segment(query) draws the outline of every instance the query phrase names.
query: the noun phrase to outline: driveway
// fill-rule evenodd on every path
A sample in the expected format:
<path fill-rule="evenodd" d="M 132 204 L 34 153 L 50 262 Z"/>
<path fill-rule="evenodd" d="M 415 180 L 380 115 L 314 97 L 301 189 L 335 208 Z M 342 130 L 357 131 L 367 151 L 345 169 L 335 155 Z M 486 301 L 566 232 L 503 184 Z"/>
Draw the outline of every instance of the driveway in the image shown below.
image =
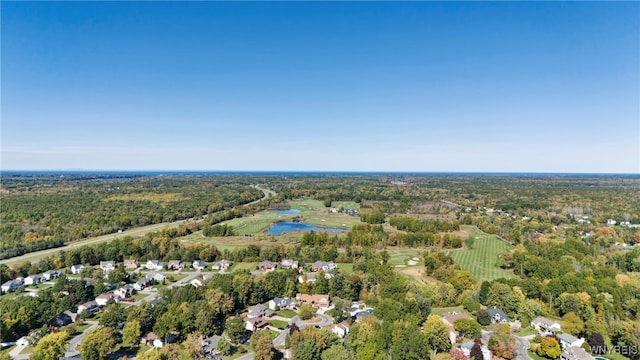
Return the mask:
<path fill-rule="evenodd" d="M 519 360 L 532 360 L 532 358 L 528 355 L 527 350 L 529 349 L 530 345 L 529 341 L 526 338 L 514 335 L 514 336 L 516 340 L 516 359 Z"/>
<path fill-rule="evenodd" d="M 65 353 L 65 357 L 70 357 L 78 355 L 80 353 L 76 350 L 80 344 L 85 336 L 99 325 L 97 321 L 86 321 L 91 325 L 80 334 L 70 340 L 69 344 Z"/>

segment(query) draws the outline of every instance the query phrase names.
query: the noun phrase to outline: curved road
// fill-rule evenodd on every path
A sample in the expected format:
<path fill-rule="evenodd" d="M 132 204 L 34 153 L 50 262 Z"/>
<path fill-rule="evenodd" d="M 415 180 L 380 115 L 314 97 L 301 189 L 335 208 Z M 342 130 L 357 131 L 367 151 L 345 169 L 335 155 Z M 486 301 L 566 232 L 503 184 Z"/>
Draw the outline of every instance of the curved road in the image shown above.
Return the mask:
<path fill-rule="evenodd" d="M 143 236 L 147 233 L 177 227 L 182 224 L 190 221 L 194 221 L 193 219 L 185 219 L 172 222 L 168 222 L 143 226 L 134 228 L 118 233 L 108 234 L 86 239 L 73 242 L 60 247 L 33 252 L 7 259 L 1 260 L 0 264 L 11 265 L 11 264 L 38 260 L 43 257 L 60 251 L 75 247 L 98 243 L 115 239 L 127 236 Z M 252 187 L 263 192 L 264 196 L 259 199 L 243 205 L 246 206 L 266 200 L 277 194 L 273 191 L 253 184 Z M 199 223 L 204 219 L 194 220 Z"/>

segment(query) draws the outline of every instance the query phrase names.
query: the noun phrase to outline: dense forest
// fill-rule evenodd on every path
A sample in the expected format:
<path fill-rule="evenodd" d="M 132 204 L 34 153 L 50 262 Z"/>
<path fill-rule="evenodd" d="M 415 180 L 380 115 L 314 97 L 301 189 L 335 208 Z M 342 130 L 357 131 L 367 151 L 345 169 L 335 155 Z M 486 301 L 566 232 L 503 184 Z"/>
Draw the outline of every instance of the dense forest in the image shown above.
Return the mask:
<path fill-rule="evenodd" d="M 2 208 L 3 249 L 28 245 L 27 233 L 43 241 L 58 239 L 46 231 L 61 228 L 61 234 L 77 234 L 64 241 L 142 224 L 207 215 L 202 222 L 190 221 L 173 228 L 60 251 L 35 263 L 0 265 L 0 278 L 11 279 L 78 264 L 95 265 L 104 260 L 149 259 L 193 261 L 199 259 L 209 262 L 224 259 L 239 263 L 296 259 L 304 266 L 319 260 L 348 264 L 352 271 L 339 271 L 332 278 L 318 277 L 315 283 L 300 283 L 294 270 L 282 270 L 253 277 L 246 269 L 212 277 L 203 287 L 186 286 L 162 290 L 163 304 L 152 307 L 145 303 L 139 306 L 108 305 L 100 319 L 100 331 L 91 342 L 112 338 L 113 344 L 126 342 L 124 333 L 152 331 L 161 336 L 173 335 L 187 349 L 202 336 L 225 333 L 224 354 L 240 349 L 239 315 L 248 306 L 263 303 L 276 296 L 292 296 L 298 293 L 327 293 L 337 304 L 330 314 L 337 321 L 353 322 L 346 309 L 352 300 L 360 300 L 375 308 L 374 315 L 353 324 L 345 342 L 326 330 L 289 328 L 286 342 L 294 360 L 346 359 L 350 360 L 411 359 L 468 360 L 447 340 L 448 326 L 431 310 L 458 305 L 474 317 L 454 326 L 468 340 L 478 339 L 481 328 L 493 333 L 486 344 L 496 357 L 514 359 L 517 344 L 509 328 L 490 325 L 485 309 L 497 307 L 526 327 L 538 315 L 560 320 L 565 332 L 587 339 L 586 347 L 603 343 L 625 350 L 640 343 L 640 245 L 640 176 L 605 176 L 401 175 L 275 174 L 245 175 L 224 174 L 159 177 L 139 176 L 103 179 L 16 178 L 3 182 Z M 288 198 L 320 200 L 326 213 L 333 202 L 346 201 L 358 204 L 358 217 L 347 233 L 308 232 L 283 242 L 271 236 L 269 245 L 215 246 L 234 240 L 235 228 L 220 222 L 239 217 L 254 217 L 266 209 L 286 209 Z M 82 280 L 63 280 L 34 298 L 0 300 L 0 332 L 12 340 L 50 323 L 55 316 L 104 291 L 101 271 L 88 268 L 83 278 L 94 278 L 92 286 Z M 451 256 L 453 252 L 474 247 L 469 231 L 494 234 L 509 250 L 492 259 L 506 278 L 480 279 Z M 416 282 L 389 261 L 391 252 L 409 249 L 420 258 L 421 275 Z M 250 343 L 258 359 L 274 359 L 276 352 L 258 331 Z M 534 338 L 531 345 L 541 357 L 557 359 L 551 338 Z M 137 277 L 120 270 L 110 273 L 109 282 L 132 283 Z M 252 184 L 277 192 L 269 200 L 239 207 L 263 196 Z M 208 242 L 186 242 L 181 239 L 200 230 Z M 624 353 L 628 358 L 639 359 L 639 353 Z M 172 358 L 163 348 L 158 358 Z"/>

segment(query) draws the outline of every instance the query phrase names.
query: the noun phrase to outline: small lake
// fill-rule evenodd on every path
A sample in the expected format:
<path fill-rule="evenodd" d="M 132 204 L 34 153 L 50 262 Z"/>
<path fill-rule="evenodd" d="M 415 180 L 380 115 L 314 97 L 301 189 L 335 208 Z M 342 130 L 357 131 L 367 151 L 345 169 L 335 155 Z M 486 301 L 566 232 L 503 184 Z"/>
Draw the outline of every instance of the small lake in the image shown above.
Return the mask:
<path fill-rule="evenodd" d="M 304 232 L 315 231 L 330 232 L 341 233 L 348 232 L 348 230 L 340 228 L 336 228 L 320 227 L 313 225 L 308 224 L 301 222 L 280 222 L 274 224 L 265 232 L 266 234 L 279 235 L 289 232 Z"/>
<path fill-rule="evenodd" d="M 300 214 L 301 212 L 300 210 L 296 209 L 290 209 L 286 210 L 272 210 L 274 213 L 279 214 L 285 215 L 296 214 Z"/>

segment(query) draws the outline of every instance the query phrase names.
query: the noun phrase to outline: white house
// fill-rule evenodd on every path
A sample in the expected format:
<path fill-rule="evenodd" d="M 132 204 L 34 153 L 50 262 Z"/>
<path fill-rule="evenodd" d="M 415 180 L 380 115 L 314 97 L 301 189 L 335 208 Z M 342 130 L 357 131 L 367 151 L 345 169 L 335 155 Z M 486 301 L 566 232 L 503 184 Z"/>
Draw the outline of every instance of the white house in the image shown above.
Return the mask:
<path fill-rule="evenodd" d="M 250 319 L 246 319 L 245 324 L 245 329 L 254 332 L 259 329 L 266 327 L 268 324 L 264 319 L 260 318 L 252 318 Z"/>
<path fill-rule="evenodd" d="M 461 344 L 458 348 L 466 355 L 464 356 L 470 357 L 471 350 L 475 343 L 472 341 L 469 342 Z M 491 352 L 485 345 L 481 345 L 481 349 L 483 356 L 483 360 L 491 360 Z"/>
<path fill-rule="evenodd" d="M 146 277 L 149 279 L 161 282 L 167 278 L 163 275 L 163 274 L 156 271 L 152 271 L 148 273 L 147 272 Z"/>
<path fill-rule="evenodd" d="M 150 347 L 161 348 L 164 346 L 164 342 L 159 338 L 152 332 L 148 332 L 145 336 L 141 338 L 141 343 L 150 346 Z"/>
<path fill-rule="evenodd" d="M 285 298 L 275 298 L 269 301 L 268 306 L 269 304 L 269 309 L 275 311 L 287 309 L 292 309 L 296 307 L 294 300 L 288 297 L 283 297 Z"/>
<path fill-rule="evenodd" d="M 296 261 L 289 259 L 283 259 L 280 264 L 280 267 L 284 269 L 298 269 L 299 265 L 298 261 Z"/>
<path fill-rule="evenodd" d="M 232 266 L 232 262 L 227 260 L 221 260 L 212 265 L 212 269 L 215 270 L 227 270 Z"/>
<path fill-rule="evenodd" d="M 539 316 L 531 321 L 531 327 L 535 328 L 541 335 L 550 335 L 554 334 L 559 331 L 561 331 L 561 325 L 557 322 L 541 316 Z"/>
<path fill-rule="evenodd" d="M 149 260 L 145 263 L 145 267 L 150 270 L 154 270 L 158 271 L 164 269 L 164 263 L 159 261 L 160 260 Z"/>
<path fill-rule="evenodd" d="M 331 271 L 337 269 L 337 265 L 333 262 L 331 262 L 317 261 L 312 264 L 312 271 L 317 272 L 322 270 L 323 271 L 328 272 L 326 271 Z"/>
<path fill-rule="evenodd" d="M 31 275 L 24 279 L 24 284 L 27 285 L 31 285 L 38 284 L 44 281 L 42 276 L 40 275 Z"/>
<path fill-rule="evenodd" d="M 127 298 L 133 295 L 134 294 L 134 290 L 133 286 L 125 286 L 113 291 L 115 292 L 113 293 L 122 298 Z"/>
<path fill-rule="evenodd" d="M 586 351 L 582 348 L 577 346 L 572 346 L 565 349 L 563 351 L 561 357 L 562 360 L 594 360 L 594 357 L 593 357 Z"/>
<path fill-rule="evenodd" d="M 203 270 L 206 268 L 206 264 L 204 261 L 200 260 L 195 260 L 192 265 L 193 268 L 197 270 Z"/>
<path fill-rule="evenodd" d="M 344 338 L 348 334 L 350 329 L 350 325 L 346 322 L 344 321 L 336 325 L 335 323 L 333 327 L 332 328 L 332 332 L 338 336 Z"/>
<path fill-rule="evenodd" d="M 84 267 L 82 264 L 77 264 L 79 265 L 72 265 L 70 268 L 70 272 L 73 274 L 80 274 L 80 273 Z"/>
<path fill-rule="evenodd" d="M 617 223 L 617 221 L 612 219 L 608 219 L 607 221 L 607 225 L 612 226 L 616 225 Z"/>
<path fill-rule="evenodd" d="M 561 334 L 557 334 L 556 337 L 558 341 L 563 349 L 566 349 L 570 347 L 579 347 L 584 343 L 585 339 L 581 338 L 579 339 L 569 334 L 563 333 Z"/>
<path fill-rule="evenodd" d="M 60 276 L 61 274 L 61 272 L 57 270 L 51 270 L 44 272 L 42 275 L 45 280 L 49 281 Z"/>
<path fill-rule="evenodd" d="M 183 262 L 179 260 L 170 260 L 168 263 L 167 268 L 170 270 L 176 270 L 176 271 L 184 269 L 185 266 Z"/>
<path fill-rule="evenodd" d="M 2 292 L 5 293 L 11 292 L 16 290 L 20 287 L 19 283 L 14 280 L 10 280 L 2 284 L 1 287 Z"/>
<path fill-rule="evenodd" d="M 134 282 L 133 287 L 136 291 L 140 291 L 144 289 L 149 286 L 150 286 L 152 280 L 146 277 L 143 277 L 135 283 Z"/>
<path fill-rule="evenodd" d="M 98 311 L 99 311 L 98 305 L 96 301 L 89 301 L 78 306 L 78 309 L 77 313 L 79 314 L 85 311 L 89 311 L 90 313 L 94 313 Z"/>
<path fill-rule="evenodd" d="M 503 310 L 493 307 L 495 308 L 490 308 L 486 310 L 490 315 L 494 323 L 509 323 L 509 318 Z"/>
<path fill-rule="evenodd" d="M 120 298 L 116 295 L 112 293 L 105 293 L 107 294 L 102 294 L 95 298 L 95 301 L 98 306 L 105 306 L 112 302 L 118 302 Z"/>
<path fill-rule="evenodd" d="M 111 271 L 115 269 L 115 262 L 113 261 L 100 261 L 100 269 L 101 269 L 106 272 L 107 272 Z"/>
<path fill-rule="evenodd" d="M 197 288 L 204 285 L 204 279 L 202 278 L 195 278 L 190 281 L 190 283 L 191 285 Z"/>

